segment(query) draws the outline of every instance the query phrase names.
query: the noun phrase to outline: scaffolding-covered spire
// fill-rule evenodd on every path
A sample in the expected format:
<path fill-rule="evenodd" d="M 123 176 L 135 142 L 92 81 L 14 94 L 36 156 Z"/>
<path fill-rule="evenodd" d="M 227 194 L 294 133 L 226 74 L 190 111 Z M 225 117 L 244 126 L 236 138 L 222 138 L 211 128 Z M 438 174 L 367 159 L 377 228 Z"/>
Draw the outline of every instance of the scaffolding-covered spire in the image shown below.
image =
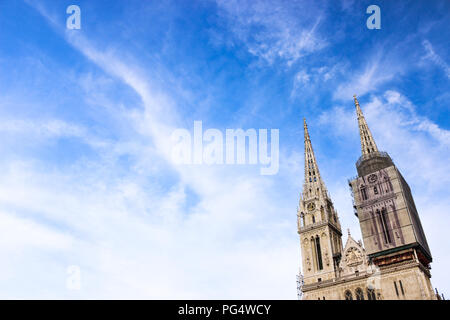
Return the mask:
<path fill-rule="evenodd" d="M 356 109 L 361 142 L 361 147 L 362 155 L 368 155 L 375 152 L 378 152 L 378 149 L 369 128 L 363 114 L 358 101 L 356 95 L 353 95 Z"/>

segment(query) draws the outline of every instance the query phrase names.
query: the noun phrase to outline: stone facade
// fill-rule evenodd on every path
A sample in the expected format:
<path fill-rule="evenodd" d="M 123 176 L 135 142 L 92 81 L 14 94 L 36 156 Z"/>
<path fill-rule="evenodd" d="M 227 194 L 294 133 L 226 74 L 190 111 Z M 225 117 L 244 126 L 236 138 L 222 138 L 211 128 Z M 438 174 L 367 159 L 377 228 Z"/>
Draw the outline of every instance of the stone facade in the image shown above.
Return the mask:
<path fill-rule="evenodd" d="M 304 124 L 305 138 L 305 180 L 298 210 L 298 230 L 300 237 L 303 277 L 304 281 L 302 287 L 303 299 L 348 300 L 423 300 L 436 299 L 431 283 L 430 264 L 432 260 L 431 255 L 409 186 L 386 152 L 379 152 L 356 98 L 355 103 L 360 132 L 362 156 L 356 164 L 358 176 L 349 182 L 354 200 L 355 214 L 359 220 L 364 243 L 354 240 L 349 232 L 345 247 L 342 247 L 342 236 L 339 218 L 320 175 L 305 120 Z"/>

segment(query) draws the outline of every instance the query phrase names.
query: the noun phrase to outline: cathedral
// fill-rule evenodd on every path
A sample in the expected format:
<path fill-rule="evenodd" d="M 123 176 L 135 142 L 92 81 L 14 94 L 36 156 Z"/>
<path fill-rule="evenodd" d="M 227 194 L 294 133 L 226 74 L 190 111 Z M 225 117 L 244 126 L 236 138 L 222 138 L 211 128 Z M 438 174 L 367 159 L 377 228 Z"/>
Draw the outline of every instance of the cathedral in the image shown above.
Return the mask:
<path fill-rule="evenodd" d="M 303 277 L 301 289 L 303 300 L 436 300 L 431 283 L 430 265 L 432 258 L 411 191 L 406 181 L 387 153 L 379 151 L 355 95 L 354 97 L 361 143 L 361 157 L 356 161 L 357 176 L 348 182 L 352 193 L 355 215 L 359 221 L 363 242 L 353 239 L 349 231 L 345 245 L 343 245 L 341 226 L 337 212 L 320 174 L 305 119 L 304 121 L 305 167 L 305 178 L 297 215 L 301 249 Z"/>

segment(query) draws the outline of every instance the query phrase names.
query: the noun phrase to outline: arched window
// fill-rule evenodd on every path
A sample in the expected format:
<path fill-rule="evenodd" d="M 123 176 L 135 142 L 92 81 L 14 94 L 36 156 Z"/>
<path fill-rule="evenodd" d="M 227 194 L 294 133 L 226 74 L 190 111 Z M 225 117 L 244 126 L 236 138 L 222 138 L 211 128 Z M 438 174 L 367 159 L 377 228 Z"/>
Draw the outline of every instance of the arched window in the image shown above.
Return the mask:
<path fill-rule="evenodd" d="M 338 241 L 337 237 L 335 236 L 333 240 L 334 240 L 335 252 L 340 252 L 339 248 Z"/>
<path fill-rule="evenodd" d="M 317 261 L 316 256 L 317 258 L 315 242 L 314 237 L 311 236 L 310 242 L 311 248 L 312 258 L 313 270 L 316 271 L 317 271 Z"/>
<path fill-rule="evenodd" d="M 315 223 L 315 217 L 312 213 L 312 223 Z"/>
<path fill-rule="evenodd" d="M 374 194 L 378 194 L 378 190 L 377 186 L 374 186 L 373 191 L 374 189 Z"/>
<path fill-rule="evenodd" d="M 390 237 L 388 232 L 388 228 L 387 223 L 385 209 L 383 208 L 384 211 L 381 212 L 381 214 L 379 209 L 376 210 L 376 215 L 378 218 L 381 228 L 382 234 L 383 232 L 384 241 L 386 244 L 391 242 Z"/>
<path fill-rule="evenodd" d="M 363 291 L 361 288 L 357 288 L 355 292 L 356 296 L 356 300 L 364 300 L 364 296 Z"/>
<path fill-rule="evenodd" d="M 372 288 L 367 288 L 367 292 L 368 300 L 376 300 L 375 290 Z"/>
<path fill-rule="evenodd" d="M 323 268 L 321 253 L 320 239 L 319 236 L 316 236 L 315 241 L 316 248 L 317 260 L 318 270 L 322 270 Z"/>
<path fill-rule="evenodd" d="M 399 282 L 401 290 L 402 295 L 404 296 L 405 294 L 403 287 L 402 282 L 400 279 Z"/>
<path fill-rule="evenodd" d="M 347 290 L 345 293 L 345 300 L 353 300 L 352 294 L 350 290 Z"/>
<path fill-rule="evenodd" d="M 387 241 L 387 243 L 391 243 L 390 233 L 389 232 L 387 220 L 387 213 L 386 208 L 382 208 L 381 213 L 381 215 L 385 229 Z"/>
<path fill-rule="evenodd" d="M 388 192 L 392 191 L 392 187 L 388 178 L 389 177 L 385 177 L 384 179 L 386 187 L 386 192 Z"/>
<path fill-rule="evenodd" d="M 367 195 L 366 188 L 363 186 L 361 186 L 361 195 L 363 200 L 367 200 Z"/>

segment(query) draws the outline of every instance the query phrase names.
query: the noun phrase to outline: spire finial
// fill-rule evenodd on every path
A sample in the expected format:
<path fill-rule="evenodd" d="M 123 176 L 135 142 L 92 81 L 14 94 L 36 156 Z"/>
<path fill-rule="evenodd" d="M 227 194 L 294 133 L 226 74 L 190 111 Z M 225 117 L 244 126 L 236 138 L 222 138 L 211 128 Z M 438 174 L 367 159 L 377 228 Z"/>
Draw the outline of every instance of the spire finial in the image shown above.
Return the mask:
<path fill-rule="evenodd" d="M 371 133 L 361 109 L 355 93 L 354 98 L 354 102 L 355 104 L 358 123 L 360 135 L 362 155 L 367 155 L 374 152 L 378 152 L 378 149 Z"/>
<path fill-rule="evenodd" d="M 307 125 L 306 120 L 306 118 L 303 118 L 304 126 L 304 135 L 305 141 L 310 139 Z"/>
<path fill-rule="evenodd" d="M 351 235 L 349 227 L 347 230 L 348 231 L 348 235 L 350 238 Z"/>
<path fill-rule="evenodd" d="M 355 107 L 356 107 L 356 111 L 358 119 L 362 116 L 363 118 L 362 112 L 360 107 L 359 102 L 356 95 L 357 94 L 353 95 L 354 99 Z"/>
<path fill-rule="evenodd" d="M 304 134 L 305 138 L 304 142 L 305 150 L 305 176 L 304 195 L 309 194 L 313 191 L 310 190 L 317 190 L 319 187 L 321 191 L 326 193 L 326 188 L 321 178 L 319 170 L 313 149 L 307 126 L 306 120 L 304 117 Z"/>

